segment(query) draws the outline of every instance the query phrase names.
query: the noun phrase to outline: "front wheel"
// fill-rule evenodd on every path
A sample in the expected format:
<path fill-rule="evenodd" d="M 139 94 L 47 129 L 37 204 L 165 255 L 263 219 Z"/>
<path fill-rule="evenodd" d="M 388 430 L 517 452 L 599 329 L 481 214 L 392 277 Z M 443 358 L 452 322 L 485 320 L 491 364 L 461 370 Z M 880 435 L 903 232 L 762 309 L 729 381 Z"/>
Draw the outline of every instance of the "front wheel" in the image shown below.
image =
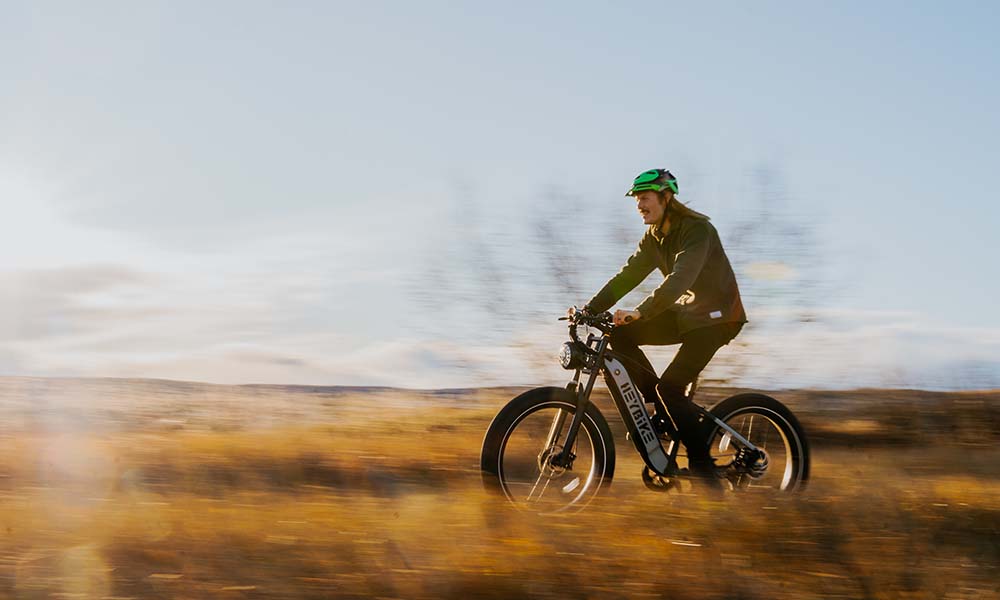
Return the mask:
<path fill-rule="evenodd" d="M 610 485 L 615 465 L 615 448 L 610 428 L 598 409 L 592 403 L 586 408 L 572 452 L 575 457 L 568 469 L 552 465 L 551 458 L 563 450 L 566 437 L 576 411 L 577 396 L 563 388 L 547 387 L 530 390 L 511 400 L 495 417 L 484 438 L 481 456 L 482 481 L 487 490 L 501 493 L 517 508 L 540 513 L 549 513 L 579 510 Z"/>
<path fill-rule="evenodd" d="M 773 398 L 762 394 L 746 393 L 727 398 L 711 409 L 712 414 L 753 444 L 760 452 L 752 452 L 725 428 L 714 425 L 709 437 L 711 453 L 718 468 L 736 491 L 793 491 L 803 488 L 809 477 L 810 465 L 809 446 L 800 423 L 788 408 Z"/>

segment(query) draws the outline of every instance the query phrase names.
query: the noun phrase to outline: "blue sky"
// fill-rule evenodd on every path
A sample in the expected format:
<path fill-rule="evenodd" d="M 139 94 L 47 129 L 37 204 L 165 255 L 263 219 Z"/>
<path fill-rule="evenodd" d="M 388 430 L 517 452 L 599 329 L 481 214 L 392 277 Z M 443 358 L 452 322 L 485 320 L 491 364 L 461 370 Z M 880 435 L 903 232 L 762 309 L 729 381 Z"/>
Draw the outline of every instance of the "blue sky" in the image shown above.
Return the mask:
<path fill-rule="evenodd" d="M 562 372 L 538 366 L 563 339 L 549 317 L 562 306 L 585 301 L 630 253 L 643 227 L 621 192 L 634 174 L 651 166 L 668 166 L 681 179 L 682 199 L 712 216 L 736 264 L 754 328 L 745 333 L 747 357 L 740 381 L 749 385 L 882 385 L 940 387 L 1000 385 L 1000 317 L 996 311 L 999 210 L 992 197 L 993 167 L 1000 162 L 997 8 L 985 3 L 761 3 L 701 7 L 651 2 L 620 7 L 582 3 L 509 4 L 389 3 L 110 2 L 94 3 L 0 3 L 0 200 L 8 217 L 0 223 L 0 374 L 146 376 L 216 381 L 439 386 L 559 380 Z M 538 223 L 550 223 L 581 262 L 571 289 L 552 285 Z M 742 246 L 729 238 L 759 222 L 766 207 L 772 220 L 806 232 L 807 249 L 785 247 L 787 237 L 762 237 Z M 804 306 L 783 292 L 805 287 L 812 293 L 806 309 L 824 318 L 807 324 L 788 318 Z M 786 266 L 781 284 L 759 279 L 779 262 Z"/>

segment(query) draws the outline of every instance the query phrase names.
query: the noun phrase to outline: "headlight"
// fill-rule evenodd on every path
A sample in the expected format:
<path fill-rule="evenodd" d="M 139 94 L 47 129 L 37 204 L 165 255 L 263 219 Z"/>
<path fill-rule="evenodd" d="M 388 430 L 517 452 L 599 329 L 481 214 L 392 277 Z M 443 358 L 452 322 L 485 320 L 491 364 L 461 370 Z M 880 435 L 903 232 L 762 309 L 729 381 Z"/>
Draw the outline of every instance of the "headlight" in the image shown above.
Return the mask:
<path fill-rule="evenodd" d="M 582 367 L 584 354 L 582 349 L 573 342 L 567 342 L 563 344 L 559 353 L 559 360 L 564 369 L 574 370 Z"/>

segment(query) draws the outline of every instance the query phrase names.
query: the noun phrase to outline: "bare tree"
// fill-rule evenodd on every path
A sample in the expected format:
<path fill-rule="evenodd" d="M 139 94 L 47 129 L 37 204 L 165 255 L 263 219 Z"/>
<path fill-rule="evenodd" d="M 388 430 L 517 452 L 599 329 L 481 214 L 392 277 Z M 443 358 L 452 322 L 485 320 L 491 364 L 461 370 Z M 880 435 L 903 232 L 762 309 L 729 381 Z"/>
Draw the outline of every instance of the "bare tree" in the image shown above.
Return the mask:
<path fill-rule="evenodd" d="M 478 341 L 518 346 L 518 352 L 550 355 L 550 340 L 540 340 L 516 328 L 547 325 L 568 305 L 583 302 L 598 289 L 584 289 L 594 280 L 597 269 L 609 277 L 635 248 L 638 233 L 628 225 L 629 212 L 609 203 L 604 211 L 599 201 L 559 188 L 546 188 L 527 219 L 495 224 L 475 201 L 476 192 L 470 185 L 456 186 L 456 209 L 450 222 L 441 224 L 435 229 L 445 233 L 432 240 L 421 270 L 414 274 L 411 284 L 415 301 L 432 310 L 446 299 L 451 305 L 471 307 L 463 313 L 465 329 L 476 332 Z M 778 167 L 766 164 L 750 171 L 748 198 L 741 199 L 749 214 L 725 232 L 724 241 L 748 308 L 782 306 L 783 313 L 755 316 L 751 309 L 749 328 L 776 328 L 813 319 L 810 311 L 824 299 L 828 291 L 821 274 L 822 253 L 816 231 L 807 218 L 789 210 L 790 200 Z M 731 384 L 747 374 L 753 349 L 746 335 L 739 336 L 711 364 L 704 379 L 711 384 Z M 660 284 L 661 278 L 652 275 L 627 297 L 627 301 L 644 297 Z M 424 328 L 430 333 L 453 335 L 431 323 Z M 517 318 L 495 319 L 506 313 Z"/>
<path fill-rule="evenodd" d="M 792 200 L 777 166 L 766 164 L 752 169 L 749 175 L 749 189 L 745 199 L 749 206 L 748 215 L 730 229 L 724 242 L 738 280 L 750 321 L 743 332 L 712 363 L 706 372 L 705 383 L 720 385 L 729 384 L 747 376 L 754 349 L 746 332 L 753 329 L 774 332 L 794 325 L 811 322 L 816 319 L 815 309 L 831 293 L 823 274 L 823 250 L 814 224 L 807 216 L 791 210 Z M 754 308 L 773 309 L 755 316 Z"/>

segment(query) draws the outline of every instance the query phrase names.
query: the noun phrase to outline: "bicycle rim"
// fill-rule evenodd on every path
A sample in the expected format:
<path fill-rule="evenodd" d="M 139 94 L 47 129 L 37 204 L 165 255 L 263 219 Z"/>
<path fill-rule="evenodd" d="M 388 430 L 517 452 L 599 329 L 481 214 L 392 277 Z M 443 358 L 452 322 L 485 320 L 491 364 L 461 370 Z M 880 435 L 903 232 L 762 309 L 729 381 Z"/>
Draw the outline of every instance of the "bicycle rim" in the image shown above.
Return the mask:
<path fill-rule="evenodd" d="M 547 459 L 552 455 L 561 451 L 573 417 L 574 405 L 565 402 L 549 401 L 530 407 L 514 419 L 504 436 L 498 459 L 498 473 L 502 490 L 510 502 L 518 509 L 541 513 L 552 513 L 582 509 L 598 492 L 606 467 L 605 441 L 591 417 L 585 413 L 572 451 L 576 456 L 571 469 L 552 468 Z"/>

